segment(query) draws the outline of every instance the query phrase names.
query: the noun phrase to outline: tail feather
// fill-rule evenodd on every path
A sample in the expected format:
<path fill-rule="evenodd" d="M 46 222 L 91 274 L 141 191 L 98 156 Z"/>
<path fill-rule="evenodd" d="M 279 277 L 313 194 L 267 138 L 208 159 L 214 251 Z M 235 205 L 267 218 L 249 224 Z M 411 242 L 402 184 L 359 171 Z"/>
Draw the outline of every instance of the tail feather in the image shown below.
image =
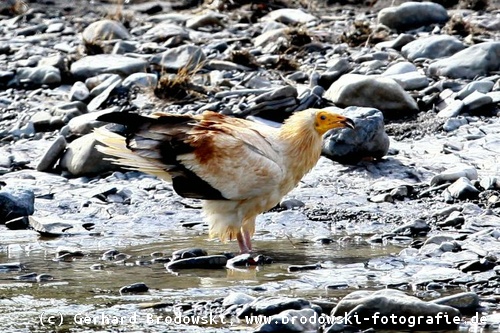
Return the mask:
<path fill-rule="evenodd" d="M 101 127 L 94 130 L 94 134 L 97 140 L 105 146 L 99 145 L 96 146 L 97 150 L 112 157 L 107 159 L 118 165 L 122 166 L 128 169 L 139 171 L 154 175 L 167 181 L 171 181 L 171 177 L 168 172 L 165 171 L 165 166 L 157 160 L 155 160 L 156 151 L 151 151 L 150 158 L 140 156 L 127 148 L 126 139 L 118 134 L 112 132 Z"/>

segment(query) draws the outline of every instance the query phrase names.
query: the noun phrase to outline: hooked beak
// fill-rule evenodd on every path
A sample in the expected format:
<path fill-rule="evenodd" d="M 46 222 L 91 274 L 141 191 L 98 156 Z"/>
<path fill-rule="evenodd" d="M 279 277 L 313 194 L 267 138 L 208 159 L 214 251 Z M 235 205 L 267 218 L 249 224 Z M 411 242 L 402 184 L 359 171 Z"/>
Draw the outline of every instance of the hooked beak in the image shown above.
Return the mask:
<path fill-rule="evenodd" d="M 346 127 L 353 129 L 355 128 L 355 125 L 354 121 L 349 118 L 346 117 L 345 120 L 341 121 L 340 123 L 344 125 Z"/>

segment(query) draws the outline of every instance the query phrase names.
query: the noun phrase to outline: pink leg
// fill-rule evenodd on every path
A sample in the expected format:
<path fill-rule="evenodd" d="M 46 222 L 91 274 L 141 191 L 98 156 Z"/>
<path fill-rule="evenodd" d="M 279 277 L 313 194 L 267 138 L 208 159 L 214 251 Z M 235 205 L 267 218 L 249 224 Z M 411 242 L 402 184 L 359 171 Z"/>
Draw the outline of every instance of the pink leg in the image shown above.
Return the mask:
<path fill-rule="evenodd" d="M 241 233 L 237 233 L 236 237 L 238 242 L 238 244 L 240 248 L 240 253 L 242 254 L 247 253 L 250 251 L 246 244 L 245 240 L 242 234 Z"/>
<path fill-rule="evenodd" d="M 252 243 L 250 233 L 243 231 L 242 234 L 243 232 L 244 241 L 247 247 L 250 252 L 252 251 Z"/>

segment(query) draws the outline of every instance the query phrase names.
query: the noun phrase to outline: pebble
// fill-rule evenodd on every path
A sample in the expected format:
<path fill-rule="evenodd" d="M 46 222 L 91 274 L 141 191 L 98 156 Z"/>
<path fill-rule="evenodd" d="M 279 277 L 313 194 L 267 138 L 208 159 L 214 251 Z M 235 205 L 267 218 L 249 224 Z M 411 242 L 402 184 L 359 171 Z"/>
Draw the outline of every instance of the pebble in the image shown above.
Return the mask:
<path fill-rule="evenodd" d="M 226 307 L 228 307 L 234 305 L 244 305 L 255 301 L 256 298 L 247 294 L 239 292 L 231 292 L 230 294 L 223 299 L 222 305 Z"/>
<path fill-rule="evenodd" d="M 285 199 L 287 200 L 282 200 L 279 205 L 281 209 L 282 208 L 288 210 L 301 208 L 305 206 L 305 204 L 303 201 L 296 199 Z"/>
<path fill-rule="evenodd" d="M 134 86 L 144 88 L 151 88 L 156 87 L 158 80 L 157 76 L 155 74 L 149 73 L 135 73 L 128 76 L 124 81 L 123 79 L 122 86 L 128 88 L 129 88 Z"/>
<path fill-rule="evenodd" d="M 203 257 L 208 255 L 208 253 L 204 250 L 200 248 L 187 248 L 185 249 L 179 249 L 172 253 L 172 261 L 189 258 L 199 257 Z"/>
<path fill-rule="evenodd" d="M 247 316 L 259 316 L 257 315 L 270 316 L 275 315 L 287 310 L 296 310 L 309 309 L 313 306 L 309 301 L 299 298 L 283 297 L 279 296 L 270 297 L 261 299 L 257 299 L 251 303 L 247 304 L 238 314 L 238 318 L 243 318 Z"/>
<path fill-rule="evenodd" d="M 61 75 L 60 70 L 52 66 L 39 66 L 34 68 L 28 67 L 18 68 L 17 70 L 15 79 L 19 85 L 26 85 L 32 87 L 36 87 L 44 85 L 57 85 L 61 83 Z"/>
<path fill-rule="evenodd" d="M 150 289 L 149 288 L 146 284 L 142 282 L 137 282 L 139 283 L 135 283 L 125 286 L 124 286 L 119 290 L 120 294 L 131 293 L 141 293 L 146 292 Z"/>
<path fill-rule="evenodd" d="M 437 225 L 441 227 L 455 227 L 459 226 L 463 224 L 465 220 L 464 216 L 458 211 L 453 211 L 444 221 L 438 222 L 437 221 Z"/>
<path fill-rule="evenodd" d="M 73 84 L 73 85 L 69 93 L 69 97 L 70 101 L 83 101 L 85 100 L 89 97 L 90 93 L 89 89 L 86 86 L 84 82 L 78 81 Z"/>
<path fill-rule="evenodd" d="M 172 48 L 162 53 L 152 56 L 149 60 L 150 63 L 159 66 L 161 70 L 167 71 L 171 71 L 176 72 L 183 68 L 189 71 L 193 71 L 198 66 L 206 60 L 206 57 L 203 51 L 200 47 L 193 45 L 185 45 L 173 48 Z"/>
<path fill-rule="evenodd" d="M 122 76 L 127 76 L 139 72 L 146 72 L 147 61 L 142 59 L 129 57 L 122 55 L 102 54 L 83 57 L 72 64 L 70 69 L 71 73 L 76 79 L 83 80 L 101 74 L 118 74 Z"/>
<path fill-rule="evenodd" d="M 15 262 L 13 263 L 0 263 L 0 272 L 5 272 L 20 271 L 24 269 L 25 269 L 25 265 L 21 263 Z"/>
<path fill-rule="evenodd" d="M 272 11 L 263 18 L 263 20 L 271 20 L 279 22 L 286 24 L 290 24 L 294 25 L 299 24 L 304 24 L 316 20 L 316 17 L 299 9 L 284 8 L 282 9 L 278 9 Z"/>
<path fill-rule="evenodd" d="M 454 182 L 460 178 L 464 177 L 470 180 L 476 180 L 478 177 L 478 173 L 476 168 L 472 166 L 468 165 L 458 165 L 442 172 L 434 176 L 430 181 L 430 185 L 433 186 L 442 184 L 446 182 Z"/>
<path fill-rule="evenodd" d="M 89 234 L 89 230 L 93 229 L 93 223 L 84 223 L 80 221 L 76 220 L 63 220 L 59 218 L 55 217 L 51 217 L 29 216 L 29 226 L 42 235 L 55 237 L 54 236 L 70 235 L 83 234 Z"/>

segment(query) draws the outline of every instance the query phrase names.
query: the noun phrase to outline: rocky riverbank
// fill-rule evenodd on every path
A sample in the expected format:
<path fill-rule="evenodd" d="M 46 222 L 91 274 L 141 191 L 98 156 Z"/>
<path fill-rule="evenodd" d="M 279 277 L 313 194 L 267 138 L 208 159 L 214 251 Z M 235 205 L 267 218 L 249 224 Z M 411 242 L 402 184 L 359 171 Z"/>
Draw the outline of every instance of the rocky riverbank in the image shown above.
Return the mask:
<path fill-rule="evenodd" d="M 0 3 L 0 271 L 2 295 L 0 312 L 10 318 L 2 331 L 47 331 L 33 319 L 50 303 L 54 312 L 61 311 L 67 329 L 78 331 L 108 329 L 107 324 L 75 324 L 75 314 L 142 317 L 119 327 L 127 331 L 148 329 L 177 332 L 180 326 L 148 321 L 146 316 L 195 318 L 216 315 L 225 320 L 209 324 L 182 323 L 185 330 L 203 330 L 206 324 L 216 331 L 255 330 L 261 332 L 310 331 L 339 332 L 368 329 L 473 329 L 472 316 L 482 316 L 481 329 L 498 329 L 500 230 L 500 5 L 494 1 L 425 2 L 383 1 L 333 1 L 329 3 L 212 1 L 207 3 L 154 1 L 118 3 L 81 1 L 70 6 L 65 2 L 50 0 L 24 2 L 11 0 Z M 198 113 L 208 110 L 278 126 L 288 115 L 311 107 L 331 108 L 356 120 L 356 130 L 344 129 L 326 135 L 321 162 L 280 205 L 257 219 L 256 255 L 235 257 L 236 245 L 207 241 L 198 201 L 178 197 L 169 184 L 147 175 L 116 168 L 95 149 L 94 128 L 106 125 L 95 119 L 106 112 L 151 112 Z M 273 319 L 271 323 L 243 324 L 244 319 L 258 315 Z M 398 322 L 382 323 L 370 316 L 377 311 L 382 317 L 397 316 Z M 18 327 L 13 314 L 32 323 Z M 432 320 L 412 323 L 409 319 L 419 315 Z M 361 324 L 352 318 L 371 317 Z M 450 319 L 438 322 L 439 313 Z M 78 289 L 79 297 L 68 296 Z"/>

